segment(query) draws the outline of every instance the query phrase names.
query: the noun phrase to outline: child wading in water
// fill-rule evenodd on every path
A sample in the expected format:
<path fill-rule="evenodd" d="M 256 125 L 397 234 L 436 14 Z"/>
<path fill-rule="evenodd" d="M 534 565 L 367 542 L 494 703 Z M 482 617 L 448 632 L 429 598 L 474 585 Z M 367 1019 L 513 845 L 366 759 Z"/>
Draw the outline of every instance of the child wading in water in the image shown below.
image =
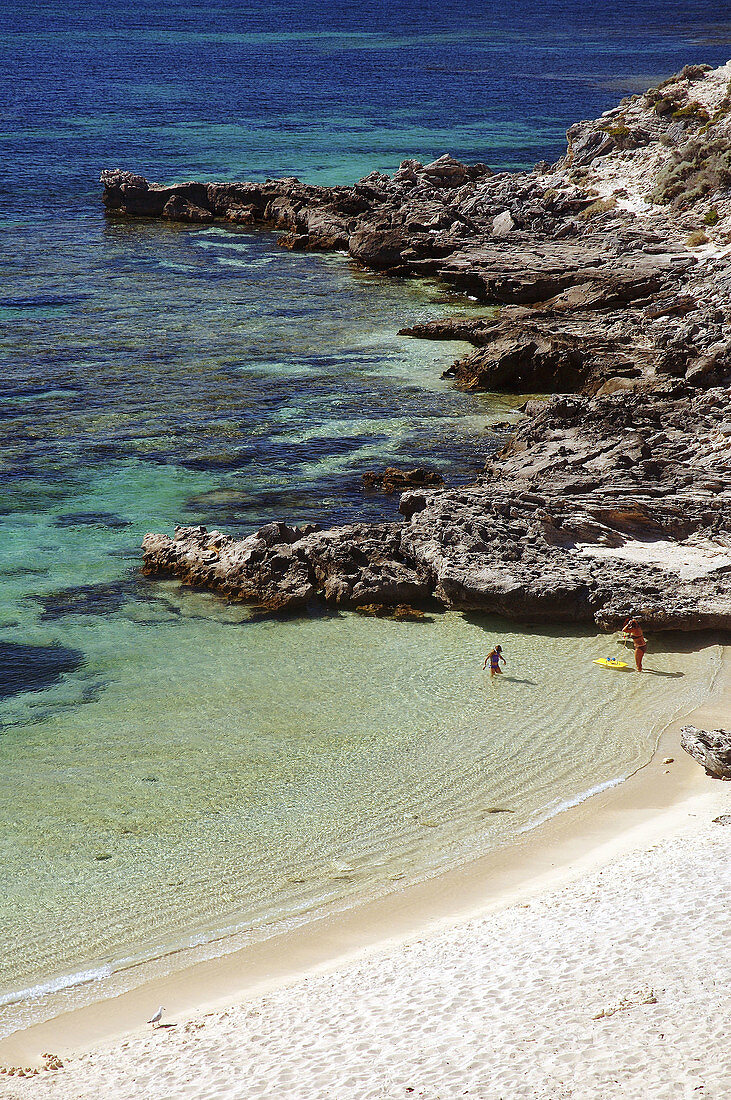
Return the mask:
<path fill-rule="evenodd" d="M 501 660 L 506 663 L 505 659 L 502 655 L 502 648 L 500 645 L 496 645 L 487 656 L 483 665 L 483 671 L 486 667 L 489 660 L 490 664 L 490 674 L 491 678 L 497 674 L 503 674 L 499 664 Z"/>
<path fill-rule="evenodd" d="M 644 637 L 642 629 L 636 619 L 630 618 L 624 625 L 622 629 L 624 634 L 633 640 L 634 646 L 636 668 L 638 672 L 642 672 L 642 661 L 647 648 L 647 643 Z"/>

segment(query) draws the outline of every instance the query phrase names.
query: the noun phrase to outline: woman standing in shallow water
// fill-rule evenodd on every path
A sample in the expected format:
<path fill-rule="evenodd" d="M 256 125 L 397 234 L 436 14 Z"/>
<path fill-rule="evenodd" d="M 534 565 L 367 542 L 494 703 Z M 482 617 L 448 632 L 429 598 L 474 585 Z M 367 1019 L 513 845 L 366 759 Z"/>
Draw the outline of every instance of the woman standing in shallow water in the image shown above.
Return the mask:
<path fill-rule="evenodd" d="M 490 664 L 490 674 L 491 678 L 497 674 L 501 674 L 500 661 L 506 662 L 505 658 L 502 655 L 502 648 L 500 645 L 496 645 L 485 659 L 483 666 L 483 671 L 486 667 L 489 660 Z"/>
<path fill-rule="evenodd" d="M 624 625 L 622 629 L 624 634 L 632 639 L 634 644 L 636 668 L 638 672 L 642 672 L 642 661 L 647 648 L 647 644 L 641 627 L 636 619 L 630 618 Z"/>

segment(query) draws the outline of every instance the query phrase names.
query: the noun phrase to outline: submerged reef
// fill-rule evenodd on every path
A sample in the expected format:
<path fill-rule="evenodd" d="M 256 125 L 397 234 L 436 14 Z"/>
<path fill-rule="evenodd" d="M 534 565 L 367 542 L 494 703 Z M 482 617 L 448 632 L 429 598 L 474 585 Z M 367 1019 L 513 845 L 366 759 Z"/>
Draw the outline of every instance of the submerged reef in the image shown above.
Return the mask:
<path fill-rule="evenodd" d="M 437 603 L 530 621 L 593 622 L 610 630 L 632 612 L 653 629 L 728 629 L 731 625 L 731 416 L 728 410 L 731 374 L 731 62 L 718 70 L 695 64 L 642 95 L 631 96 L 599 119 L 571 126 L 566 155 L 554 165 L 539 164 L 531 172 L 493 173 L 485 164 L 463 165 L 447 154 L 429 165 L 406 160 L 392 177 L 374 172 L 351 187 L 314 187 L 293 178 L 256 183 L 188 183 L 165 188 L 121 169 L 103 172 L 104 201 L 110 215 L 271 227 L 281 231 L 280 244 L 292 249 L 343 250 L 366 267 L 402 276 L 432 276 L 500 310 L 483 317 L 451 318 L 402 330 L 416 339 L 465 339 L 475 348 L 446 372 L 464 389 L 550 395 L 528 403 L 515 435 L 470 488 L 418 487 L 402 494 L 402 523 L 356 524 L 326 530 L 271 524 L 241 541 L 199 527 L 177 527 L 174 538 L 152 533 L 143 540 L 145 572 L 174 574 L 185 581 L 278 610 L 303 608 L 313 600 L 340 607 Z"/>

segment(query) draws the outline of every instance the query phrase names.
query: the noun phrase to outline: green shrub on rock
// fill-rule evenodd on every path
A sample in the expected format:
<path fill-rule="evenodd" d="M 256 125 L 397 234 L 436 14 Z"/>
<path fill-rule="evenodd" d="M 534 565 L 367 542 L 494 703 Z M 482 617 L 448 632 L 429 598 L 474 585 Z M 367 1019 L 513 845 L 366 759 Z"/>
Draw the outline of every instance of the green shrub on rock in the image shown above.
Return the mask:
<path fill-rule="evenodd" d="M 656 114 L 660 116 L 673 114 L 680 109 L 680 101 L 675 98 L 662 96 L 654 104 L 654 109 Z"/>
<path fill-rule="evenodd" d="M 689 101 L 685 106 L 673 111 L 673 118 L 677 120 L 682 120 L 687 119 L 703 123 L 708 123 L 711 117 L 707 109 L 696 101 Z"/>
<path fill-rule="evenodd" d="M 712 66 L 706 64 L 686 65 L 681 72 L 673 75 L 660 82 L 659 84 L 649 89 L 645 94 L 645 98 L 650 99 L 653 101 L 659 98 L 662 90 L 685 80 L 691 83 L 704 78 L 707 72 L 711 71 Z"/>
<path fill-rule="evenodd" d="M 700 198 L 731 186 L 731 145 L 726 138 L 707 140 L 699 135 L 692 138 L 673 154 L 669 162 L 658 174 L 655 187 L 649 196 L 649 201 L 662 205 L 672 204 L 677 208 L 690 206 Z"/>
<path fill-rule="evenodd" d="M 648 136 L 647 132 L 639 128 L 633 129 L 628 126 L 625 116 L 621 113 L 615 122 L 607 122 L 597 128 L 610 137 L 618 150 L 629 150 L 647 144 Z"/>
<path fill-rule="evenodd" d="M 576 216 L 577 220 L 588 220 L 598 215 L 609 211 L 617 207 L 617 200 L 613 195 L 605 199 L 598 199 L 593 202 Z"/>

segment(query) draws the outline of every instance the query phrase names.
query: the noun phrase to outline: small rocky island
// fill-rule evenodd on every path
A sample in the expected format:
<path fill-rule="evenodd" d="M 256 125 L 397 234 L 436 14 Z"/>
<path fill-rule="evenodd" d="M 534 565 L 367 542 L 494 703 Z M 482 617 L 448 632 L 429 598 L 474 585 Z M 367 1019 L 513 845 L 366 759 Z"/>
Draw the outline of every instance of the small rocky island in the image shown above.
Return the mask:
<path fill-rule="evenodd" d="M 453 489 L 424 485 L 401 495 L 402 523 L 354 524 L 328 529 L 273 523 L 241 541 L 202 527 L 177 527 L 174 537 L 149 533 L 144 540 L 144 568 L 271 609 L 298 609 L 318 600 L 337 607 L 437 603 L 445 607 L 478 610 L 527 621 L 590 623 L 612 630 L 632 611 L 654 631 L 731 628 L 731 408 L 731 62 L 718 70 L 695 64 L 642 95 L 633 95 L 595 121 L 577 123 L 568 130 L 568 152 L 556 165 L 539 164 L 530 172 L 494 173 L 484 164 L 466 166 L 446 155 L 428 165 L 406 160 L 392 177 L 374 172 L 351 187 L 310 187 L 293 178 L 259 183 L 188 183 L 164 188 L 120 169 L 102 173 L 105 205 L 111 215 L 272 227 L 290 250 L 343 250 L 368 268 L 400 276 L 432 276 L 495 307 L 482 318 L 447 319 L 403 330 L 414 339 L 466 339 L 475 349 L 448 369 L 456 384 L 467 389 L 551 395 L 528 403 L 516 432 L 472 487 Z"/>

